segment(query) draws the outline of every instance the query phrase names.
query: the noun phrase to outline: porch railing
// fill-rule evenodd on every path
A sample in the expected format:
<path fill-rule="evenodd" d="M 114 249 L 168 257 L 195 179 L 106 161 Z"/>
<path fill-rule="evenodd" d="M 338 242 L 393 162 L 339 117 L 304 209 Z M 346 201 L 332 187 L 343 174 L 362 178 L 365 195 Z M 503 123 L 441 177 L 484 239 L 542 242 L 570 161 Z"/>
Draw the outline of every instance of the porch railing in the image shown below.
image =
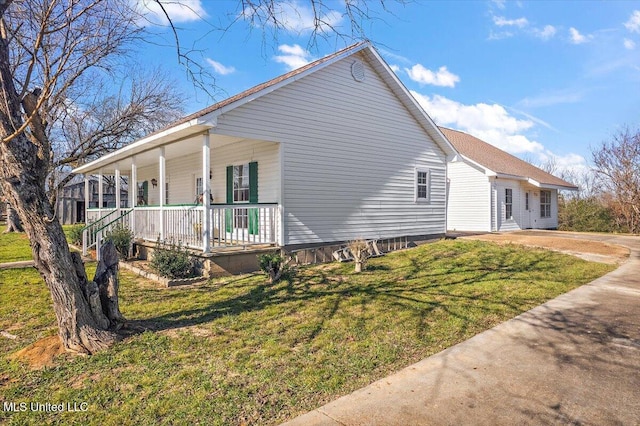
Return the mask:
<path fill-rule="evenodd" d="M 211 205 L 209 209 L 209 248 L 228 247 L 243 247 L 259 244 L 277 244 L 280 219 L 280 210 L 278 204 L 237 204 L 233 205 Z M 202 249 L 204 238 L 204 216 L 205 208 L 201 205 L 182 205 L 161 207 L 143 206 L 134 208 L 133 230 L 135 237 L 151 241 L 159 240 L 166 243 L 172 242 L 196 249 Z"/>
<path fill-rule="evenodd" d="M 89 223 L 82 229 L 83 241 L 83 255 L 86 255 L 89 249 L 96 246 L 96 256 L 99 261 L 99 250 L 102 238 L 104 234 L 112 229 L 116 224 L 120 224 L 125 227 L 130 228 L 130 215 L 132 209 L 91 209 L 86 211 Z"/>

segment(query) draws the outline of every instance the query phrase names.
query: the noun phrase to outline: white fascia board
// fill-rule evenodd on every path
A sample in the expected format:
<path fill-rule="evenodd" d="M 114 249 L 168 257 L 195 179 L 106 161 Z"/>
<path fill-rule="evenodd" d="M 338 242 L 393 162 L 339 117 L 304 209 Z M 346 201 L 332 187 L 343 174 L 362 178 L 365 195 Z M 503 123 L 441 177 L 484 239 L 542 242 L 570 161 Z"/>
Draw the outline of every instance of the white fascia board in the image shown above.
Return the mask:
<path fill-rule="evenodd" d="M 522 181 L 528 181 L 531 180 L 523 176 L 506 174 L 502 173 L 496 173 L 496 177 L 500 179 L 506 179 Z"/>
<path fill-rule="evenodd" d="M 436 142 L 447 156 L 454 156 L 458 154 L 458 152 L 445 136 L 423 108 L 411 94 L 403 83 L 398 78 L 385 61 L 371 45 L 368 42 L 366 45 L 373 56 L 376 58 L 386 71 L 387 77 L 391 79 L 395 85 L 401 92 L 401 94 L 410 105 L 409 106 L 416 110 L 419 114 L 425 120 L 428 127 L 435 131 L 437 138 Z"/>
<path fill-rule="evenodd" d="M 112 152 L 86 164 L 73 169 L 71 173 L 82 174 L 93 173 L 102 167 L 151 149 L 171 143 L 179 139 L 208 130 L 214 127 L 216 123 L 216 117 L 209 117 L 206 116 L 194 119 L 163 131 L 143 138 L 124 147 L 116 151 Z"/>
<path fill-rule="evenodd" d="M 578 189 L 577 187 L 548 184 L 541 183 L 533 179 L 529 178 L 528 181 L 531 184 L 541 189 L 567 190 L 570 191 L 577 191 Z"/>
<path fill-rule="evenodd" d="M 462 161 L 482 170 L 484 170 L 484 174 L 489 177 L 492 177 L 497 175 L 497 173 L 491 170 L 479 163 L 461 154 L 458 154 L 457 159 L 458 157 L 458 161 Z"/>

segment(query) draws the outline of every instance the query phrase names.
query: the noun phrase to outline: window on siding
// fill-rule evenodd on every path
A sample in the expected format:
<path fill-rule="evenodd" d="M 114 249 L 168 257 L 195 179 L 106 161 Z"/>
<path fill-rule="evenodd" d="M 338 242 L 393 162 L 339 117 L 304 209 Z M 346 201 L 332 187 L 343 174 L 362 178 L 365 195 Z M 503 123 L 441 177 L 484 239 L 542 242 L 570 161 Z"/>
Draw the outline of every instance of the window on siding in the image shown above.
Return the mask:
<path fill-rule="evenodd" d="M 249 164 L 235 165 L 233 167 L 233 202 L 249 202 Z"/>
<path fill-rule="evenodd" d="M 505 219 L 512 219 L 513 217 L 513 194 L 512 189 L 508 188 L 506 189 L 505 190 Z"/>
<path fill-rule="evenodd" d="M 529 192 L 526 192 L 525 195 L 525 210 L 528 211 L 529 211 Z"/>
<path fill-rule="evenodd" d="M 541 218 L 550 218 L 551 216 L 551 191 L 546 191 L 544 190 L 540 192 L 540 202 Z"/>
<path fill-rule="evenodd" d="M 168 205 L 169 203 L 169 182 L 165 182 L 165 204 Z"/>
<path fill-rule="evenodd" d="M 203 182 L 202 177 L 196 177 L 195 182 L 195 194 L 196 200 L 199 200 L 200 197 L 203 193 Z"/>
<path fill-rule="evenodd" d="M 426 169 L 416 169 L 415 178 L 415 201 L 428 202 L 430 197 L 430 171 Z"/>

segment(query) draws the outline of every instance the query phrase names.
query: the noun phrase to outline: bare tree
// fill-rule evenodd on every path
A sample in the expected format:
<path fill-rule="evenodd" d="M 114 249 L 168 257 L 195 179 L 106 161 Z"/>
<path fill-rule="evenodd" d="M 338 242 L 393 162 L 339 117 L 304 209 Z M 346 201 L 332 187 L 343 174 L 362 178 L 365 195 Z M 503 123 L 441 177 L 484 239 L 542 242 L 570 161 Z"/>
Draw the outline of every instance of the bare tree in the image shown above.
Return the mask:
<path fill-rule="evenodd" d="M 50 290 L 62 342 L 67 350 L 90 354 L 110 346 L 118 337 L 115 331 L 123 320 L 117 310 L 101 308 L 118 305 L 113 288 L 106 291 L 87 279 L 79 256 L 70 253 L 61 225 L 54 217 L 54 210 L 47 193 L 47 178 L 52 169 L 86 160 L 98 153 L 90 147 L 96 140 L 111 147 L 114 139 L 90 137 L 101 131 L 100 126 L 92 128 L 82 120 L 83 112 L 76 102 L 83 83 L 101 80 L 101 76 L 121 66 L 121 59 L 135 43 L 143 39 L 146 30 L 139 25 L 140 16 L 134 1 L 125 0 L 0 0 L 0 187 L 22 222 L 30 241 L 35 264 Z M 361 30 L 364 20 L 369 19 L 366 1 L 346 0 L 345 13 L 356 33 Z M 287 24 L 271 13 L 274 0 L 240 1 L 245 18 L 251 18 L 251 5 L 264 5 L 253 10 L 266 10 L 268 20 L 278 28 L 286 28 Z M 325 3 L 321 0 L 310 0 L 315 16 L 313 28 L 332 31 L 331 21 L 324 21 L 322 11 Z M 66 155 L 54 156 L 55 148 L 64 147 L 66 136 L 79 138 L 80 144 L 77 148 L 67 147 Z M 179 61 L 189 68 L 194 63 L 179 45 L 176 29 L 171 23 L 175 35 Z M 119 123 L 118 117 L 111 117 L 103 123 Z M 195 79 L 202 75 L 191 72 L 190 76 Z M 155 0 L 162 10 L 167 13 L 159 0 Z M 207 90 L 201 80 L 199 86 Z"/>
<path fill-rule="evenodd" d="M 52 110 L 52 123 L 48 128 L 54 154 L 47 187 L 50 199 L 53 205 L 58 191 L 75 176 L 69 170 L 105 154 L 116 150 L 131 142 L 163 127 L 179 118 L 183 114 L 184 96 L 176 89 L 177 85 L 159 69 L 151 70 L 135 67 L 138 71 L 129 76 L 121 78 L 122 83 L 116 93 L 112 93 L 115 88 L 104 81 L 86 81 L 72 88 L 75 95 L 68 98 Z"/>
<path fill-rule="evenodd" d="M 619 225 L 632 233 L 640 233 L 640 130 L 631 131 L 628 127 L 613 135 L 610 141 L 606 141 L 592 151 L 593 156 L 594 168 L 598 176 L 598 184 L 601 191 L 610 197 L 609 202 Z"/>
<path fill-rule="evenodd" d="M 49 137 L 51 112 L 71 98 L 72 89 L 79 82 L 116 65 L 119 58 L 134 41 L 138 40 L 143 30 L 137 25 L 135 12 L 127 0 L 102 1 L 98 0 L 25 0 L 18 2 L 0 0 L 0 138 L 0 184 L 5 195 L 20 217 L 31 243 L 33 258 L 51 293 L 61 339 L 66 349 L 83 353 L 93 353 L 110 345 L 118 339 L 114 331 L 121 318 L 109 318 L 100 310 L 101 303 L 91 303 L 95 298 L 95 284 L 88 281 L 79 257 L 71 254 L 60 224 L 54 217 L 54 211 L 45 191 L 46 180 L 53 163 L 53 148 Z"/>

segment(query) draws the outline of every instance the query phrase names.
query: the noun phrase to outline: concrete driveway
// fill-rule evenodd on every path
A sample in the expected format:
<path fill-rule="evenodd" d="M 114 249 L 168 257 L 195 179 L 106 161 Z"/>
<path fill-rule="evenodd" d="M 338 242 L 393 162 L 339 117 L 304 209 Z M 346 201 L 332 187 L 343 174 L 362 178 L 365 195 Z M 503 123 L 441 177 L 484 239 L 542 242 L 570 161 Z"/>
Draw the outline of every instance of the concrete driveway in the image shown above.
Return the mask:
<path fill-rule="evenodd" d="M 613 272 L 472 338 L 291 421 L 286 425 L 530 425 L 562 424 L 579 425 L 640 425 L 640 237 L 544 232 L 543 236 L 593 240 L 626 246 L 631 250 L 629 259 Z"/>

